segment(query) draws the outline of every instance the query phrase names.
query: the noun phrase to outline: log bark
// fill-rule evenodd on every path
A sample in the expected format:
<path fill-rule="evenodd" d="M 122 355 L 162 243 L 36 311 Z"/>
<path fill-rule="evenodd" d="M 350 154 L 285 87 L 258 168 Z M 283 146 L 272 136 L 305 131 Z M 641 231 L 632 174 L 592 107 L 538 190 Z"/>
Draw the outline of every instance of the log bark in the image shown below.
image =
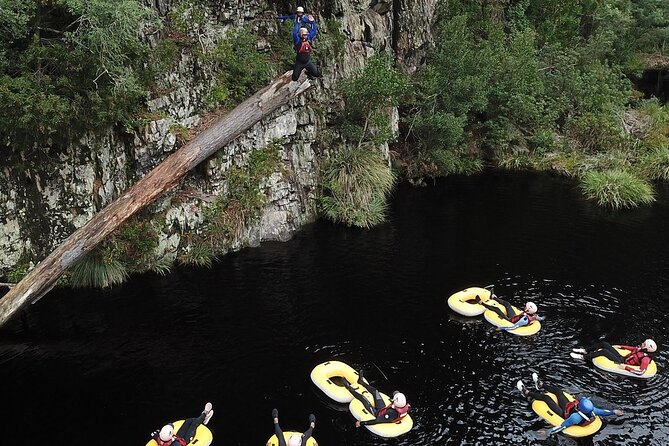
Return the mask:
<path fill-rule="evenodd" d="M 0 326 L 5 324 L 12 316 L 27 304 L 40 298 L 52 289 L 60 276 L 73 266 L 107 236 L 117 229 L 134 214 L 170 190 L 192 169 L 227 144 L 231 142 L 262 119 L 301 94 L 311 86 L 310 82 L 302 78 L 296 82 L 291 81 L 291 72 L 287 72 L 268 86 L 258 92 L 211 126 L 199 134 L 186 145 L 171 155 L 97 214 L 83 226 L 72 234 L 48 256 L 41 262 L 0 300 Z"/>

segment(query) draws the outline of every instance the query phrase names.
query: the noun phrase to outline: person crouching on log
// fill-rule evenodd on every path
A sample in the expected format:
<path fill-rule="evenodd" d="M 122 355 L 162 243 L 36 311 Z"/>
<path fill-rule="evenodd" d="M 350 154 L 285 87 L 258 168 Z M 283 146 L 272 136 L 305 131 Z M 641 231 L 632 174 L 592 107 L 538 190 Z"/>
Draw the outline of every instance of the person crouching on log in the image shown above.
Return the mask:
<path fill-rule="evenodd" d="M 292 81 L 297 81 L 301 74 L 306 68 L 309 79 L 320 77 L 321 73 L 316 66 L 311 60 L 311 54 L 313 51 L 313 40 L 317 33 L 317 25 L 312 15 L 308 19 L 311 26 L 310 30 L 304 27 L 298 29 L 294 29 L 293 36 L 296 53 L 296 59 L 292 76 Z"/>

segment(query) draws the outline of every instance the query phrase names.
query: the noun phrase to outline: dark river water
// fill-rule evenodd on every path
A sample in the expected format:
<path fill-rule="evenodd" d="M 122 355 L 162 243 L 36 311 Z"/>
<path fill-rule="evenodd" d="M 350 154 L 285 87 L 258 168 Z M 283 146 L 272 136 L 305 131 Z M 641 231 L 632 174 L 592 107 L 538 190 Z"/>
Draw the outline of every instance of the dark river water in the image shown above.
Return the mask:
<path fill-rule="evenodd" d="M 624 409 L 625 415 L 608 421 L 602 431 L 579 444 L 618 445 L 669 445 L 669 394 L 666 370 L 669 291 L 669 190 L 665 185 L 655 206 L 627 212 L 604 211 L 582 200 L 573 182 L 542 175 L 492 172 L 478 176 L 450 178 L 424 188 L 398 187 L 387 224 L 370 231 L 343 228 L 324 223 L 309 225 L 288 243 L 270 243 L 224 257 L 210 269 L 176 268 L 167 278 L 146 274 L 110 291 L 55 291 L 29 309 L 24 322 L 0 333 L 0 407 L 6 440 L 27 445 L 145 445 L 149 433 L 169 420 L 198 415 L 206 400 L 214 403 L 214 445 L 263 445 L 272 432 L 271 409 L 277 406 L 284 429 L 305 430 L 309 412 L 317 415 L 315 436 L 321 445 L 577 444 L 560 435 L 541 443 L 534 432 L 545 425 L 513 387 L 519 377 L 530 383 L 532 370 L 575 394 L 589 394 L 600 407 Z M 387 393 L 400 388 L 412 403 L 415 428 L 395 441 L 375 438 L 365 429 L 354 429 L 352 415 L 328 404 L 308 378 L 313 366 L 333 357 L 365 370 L 367 378 Z M 547 318 L 539 334 L 525 339 L 493 330 L 482 318 L 468 320 L 453 314 L 445 303 L 449 295 L 468 286 L 495 284 L 497 293 L 519 305 L 531 298 Z M 647 382 L 605 373 L 568 357 L 569 349 L 599 340 L 638 343 L 649 336 L 659 344 L 658 375 Z"/>

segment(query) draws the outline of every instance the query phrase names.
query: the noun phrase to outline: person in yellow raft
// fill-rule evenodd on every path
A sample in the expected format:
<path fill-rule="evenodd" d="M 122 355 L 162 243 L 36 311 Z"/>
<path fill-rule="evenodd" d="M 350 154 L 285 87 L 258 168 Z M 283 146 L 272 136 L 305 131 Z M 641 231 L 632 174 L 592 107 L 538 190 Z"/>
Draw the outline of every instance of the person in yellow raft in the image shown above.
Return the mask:
<path fill-rule="evenodd" d="M 621 349 L 629 351 L 625 356 L 621 355 L 609 342 L 602 341 L 596 344 L 588 350 L 581 348 L 574 348 L 570 356 L 576 359 L 592 359 L 603 356 L 615 363 L 618 364 L 620 369 L 638 375 L 643 375 L 653 359 L 651 354 L 657 352 L 657 345 L 655 341 L 647 338 L 644 342 L 637 346 L 620 345 Z M 640 367 L 637 369 L 631 367 L 631 366 Z"/>
<path fill-rule="evenodd" d="M 504 307 L 506 314 L 502 309 L 497 306 L 487 304 L 481 301 L 480 296 L 477 295 L 473 301 L 496 313 L 503 319 L 512 323 L 513 325 L 506 327 L 499 327 L 496 329 L 509 331 L 532 324 L 535 320 L 540 321 L 546 320 L 545 318 L 537 314 L 538 309 L 536 304 L 528 301 L 522 311 L 517 315 L 512 305 L 508 301 L 501 299 L 494 294 L 491 293 L 491 299 L 495 300 Z"/>
<path fill-rule="evenodd" d="M 174 426 L 170 424 L 165 425 L 159 430 L 152 433 L 150 438 L 154 439 L 158 446 L 187 446 L 193 439 L 196 433 L 197 428 L 202 424 L 207 425 L 214 413 L 212 403 L 207 402 L 200 416 L 196 418 L 190 418 L 186 419 L 178 431 L 174 433 Z"/>
<path fill-rule="evenodd" d="M 374 405 L 363 395 L 355 390 L 345 378 L 343 381 L 344 385 L 355 398 L 362 402 L 367 411 L 373 415 L 376 419 L 365 421 L 355 421 L 355 427 L 374 425 L 385 423 L 394 423 L 407 415 L 409 411 L 410 407 L 404 394 L 398 391 L 393 392 L 392 402 L 387 407 L 378 390 L 364 381 L 362 369 L 358 373 L 358 383 L 366 389 L 374 398 Z"/>
<path fill-rule="evenodd" d="M 272 416 L 275 430 L 275 434 L 279 443 L 279 446 L 306 446 L 307 442 L 311 437 L 315 426 L 315 414 L 309 414 L 309 428 L 302 434 L 291 435 L 287 443 L 282 430 L 279 424 L 278 415 L 278 409 L 274 408 L 272 411 Z"/>

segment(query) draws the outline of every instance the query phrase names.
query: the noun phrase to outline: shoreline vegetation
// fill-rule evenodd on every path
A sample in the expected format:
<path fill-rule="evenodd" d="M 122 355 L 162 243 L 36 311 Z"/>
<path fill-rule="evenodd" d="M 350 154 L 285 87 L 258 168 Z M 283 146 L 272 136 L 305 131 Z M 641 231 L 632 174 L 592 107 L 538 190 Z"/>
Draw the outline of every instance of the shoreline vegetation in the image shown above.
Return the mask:
<path fill-rule="evenodd" d="M 669 72 L 669 2 L 618 0 L 530 0 L 512 1 L 455 0 L 442 3 L 434 33 L 436 42 L 425 67 L 410 77 L 397 70 L 390 56 L 381 53 L 369 59 L 367 65 L 334 86 L 346 104 L 345 111 L 318 137 L 330 156 L 322 166 L 318 208 L 325 219 L 366 229 L 384 221 L 388 198 L 397 180 L 423 185 L 427 180 L 453 174 L 476 174 L 487 164 L 510 170 L 535 170 L 575 178 L 584 197 L 606 208 L 621 209 L 649 205 L 655 200 L 654 182 L 669 180 L 669 109 L 652 95 L 661 93 L 661 77 Z M 153 116 L 146 108 L 147 99 L 167 94 L 159 79 L 176 68 L 184 54 L 194 58 L 214 83 L 205 95 L 207 111 L 233 107 L 292 64 L 291 24 L 236 29 L 212 42 L 204 37 L 210 14 L 195 0 L 179 0 L 163 18 L 136 0 L 122 0 L 113 9 L 102 0 L 93 0 L 85 11 L 73 0 L 55 0 L 48 8 L 36 1 L 14 4 L 0 19 L 0 92 L 0 150 L 17 163 L 36 156 L 57 159 L 60 149 L 85 134 L 110 126 L 131 133 L 147 125 Z M 251 165 L 230 171 L 233 194 L 211 204 L 202 234 L 185 235 L 192 247 L 175 261 L 207 267 L 233 237 L 257 218 L 265 202 L 264 179 L 282 169 L 275 147 L 257 152 Z M 74 286 L 108 286 L 124 282 L 129 274 L 151 270 L 161 274 L 169 272 L 171 263 L 153 257 L 162 224 L 159 216 L 142 215 L 113 235 L 59 283 Z M 318 57 L 331 66 L 344 60 L 345 37 L 335 16 L 322 19 Z M 5 279 L 15 283 L 32 267 L 34 260 L 26 253 Z M 647 70 L 657 70 L 658 81 L 654 93 L 635 90 Z M 182 144 L 191 136 L 185 127 L 174 124 L 173 130 Z M 392 109 L 399 108 L 399 133 L 393 132 Z M 142 30 L 153 38 L 143 40 L 135 30 Z M 24 110 L 17 120 L 15 110 Z"/>

